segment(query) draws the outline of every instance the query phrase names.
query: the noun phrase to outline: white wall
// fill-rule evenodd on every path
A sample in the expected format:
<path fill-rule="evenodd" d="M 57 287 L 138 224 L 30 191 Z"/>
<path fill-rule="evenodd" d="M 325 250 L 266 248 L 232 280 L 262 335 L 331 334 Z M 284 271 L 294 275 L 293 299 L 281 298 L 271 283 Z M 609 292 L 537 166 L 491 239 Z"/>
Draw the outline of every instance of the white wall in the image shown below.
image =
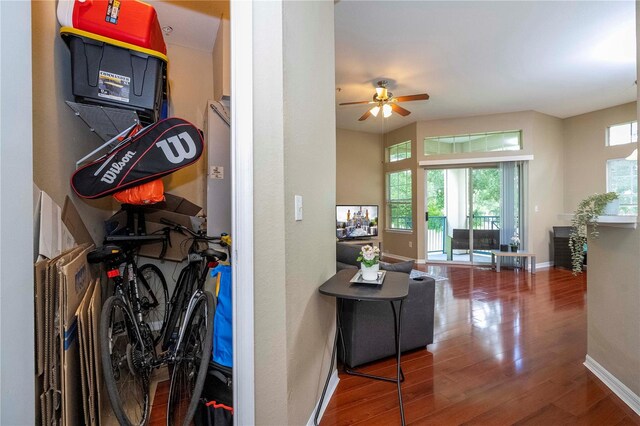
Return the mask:
<path fill-rule="evenodd" d="M 34 396 L 34 330 L 32 242 L 32 132 L 31 41 L 31 2 L 1 2 L 0 7 L 0 243 L 0 425 L 29 425 L 35 423 Z"/>

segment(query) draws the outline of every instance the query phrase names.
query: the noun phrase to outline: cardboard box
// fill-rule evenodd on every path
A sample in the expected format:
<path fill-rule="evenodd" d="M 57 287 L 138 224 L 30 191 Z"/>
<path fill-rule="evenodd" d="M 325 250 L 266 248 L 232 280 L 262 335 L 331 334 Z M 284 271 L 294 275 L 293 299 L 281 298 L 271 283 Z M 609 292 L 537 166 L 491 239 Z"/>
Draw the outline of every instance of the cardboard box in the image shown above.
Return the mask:
<path fill-rule="evenodd" d="M 153 208 L 141 207 L 144 212 L 146 235 L 159 234 L 168 226 L 160 221 L 164 218 L 194 230 L 201 229 L 205 219 L 194 216 L 201 211 L 201 207 L 183 198 L 170 194 L 165 194 L 166 202 L 154 204 Z M 191 236 L 171 231 L 170 236 L 170 243 L 163 259 L 180 262 L 187 257 Z M 121 234 L 127 226 L 127 213 L 121 210 L 107 221 L 107 233 L 114 235 Z M 138 255 L 159 259 L 162 249 L 162 243 L 154 243 L 141 246 Z M 135 232 L 137 228 L 137 214 L 135 218 L 136 223 L 131 227 L 131 231 Z"/>

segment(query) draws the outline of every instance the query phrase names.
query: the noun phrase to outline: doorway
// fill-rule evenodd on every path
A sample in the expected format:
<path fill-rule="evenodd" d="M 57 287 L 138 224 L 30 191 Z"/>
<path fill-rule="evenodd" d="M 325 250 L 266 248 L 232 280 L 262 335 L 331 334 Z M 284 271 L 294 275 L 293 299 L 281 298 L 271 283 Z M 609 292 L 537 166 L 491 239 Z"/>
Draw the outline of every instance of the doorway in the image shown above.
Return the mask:
<path fill-rule="evenodd" d="M 491 262 L 491 250 L 499 250 L 501 244 L 508 244 L 513 236 L 521 240 L 524 236 L 521 227 L 521 199 L 521 176 L 522 164 L 518 162 L 503 162 L 503 163 L 456 166 L 445 168 L 426 168 L 425 173 L 425 203 L 426 215 L 425 238 L 426 258 L 428 262 L 449 262 L 463 264 L 485 265 Z"/>

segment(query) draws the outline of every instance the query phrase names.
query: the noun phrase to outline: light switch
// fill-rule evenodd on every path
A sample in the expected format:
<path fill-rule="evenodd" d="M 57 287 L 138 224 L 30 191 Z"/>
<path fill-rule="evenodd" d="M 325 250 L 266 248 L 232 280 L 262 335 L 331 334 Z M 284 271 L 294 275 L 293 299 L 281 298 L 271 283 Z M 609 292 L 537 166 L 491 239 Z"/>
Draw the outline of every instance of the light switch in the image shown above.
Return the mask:
<path fill-rule="evenodd" d="M 295 209 L 294 212 L 295 220 L 298 221 L 302 221 L 303 219 L 303 205 L 302 196 L 300 195 L 295 195 L 294 198 Z"/>

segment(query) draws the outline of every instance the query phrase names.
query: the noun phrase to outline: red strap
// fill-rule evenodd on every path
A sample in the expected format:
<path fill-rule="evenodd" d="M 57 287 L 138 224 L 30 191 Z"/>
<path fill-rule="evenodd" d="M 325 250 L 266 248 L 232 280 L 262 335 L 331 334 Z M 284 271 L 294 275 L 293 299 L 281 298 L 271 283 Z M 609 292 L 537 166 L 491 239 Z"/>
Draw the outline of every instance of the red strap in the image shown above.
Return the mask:
<path fill-rule="evenodd" d="M 118 269 L 113 269 L 107 272 L 108 279 L 109 278 L 111 278 L 118 277 L 120 274 Z"/>
<path fill-rule="evenodd" d="M 218 403 L 215 401 L 211 401 L 207 403 L 206 406 L 211 406 L 214 408 L 221 408 L 231 412 L 232 415 L 233 413 L 233 407 L 230 407 L 220 403 Z"/>

